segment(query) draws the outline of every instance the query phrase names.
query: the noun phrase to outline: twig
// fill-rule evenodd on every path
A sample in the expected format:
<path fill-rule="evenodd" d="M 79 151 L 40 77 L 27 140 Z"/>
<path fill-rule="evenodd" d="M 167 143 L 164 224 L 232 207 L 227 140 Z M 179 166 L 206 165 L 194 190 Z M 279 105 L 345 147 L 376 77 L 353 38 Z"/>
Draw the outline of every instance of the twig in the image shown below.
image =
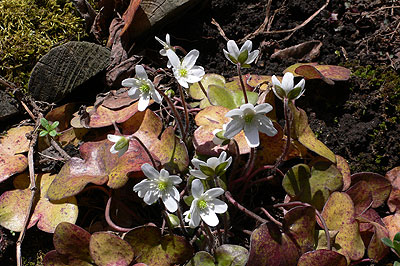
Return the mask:
<path fill-rule="evenodd" d="M 269 34 L 286 33 L 293 33 L 306 25 L 313 19 L 324 9 L 327 7 L 330 1 L 331 0 L 326 0 L 326 3 L 319 9 L 307 19 L 302 23 L 291 29 L 281 30 L 274 31 L 270 31 L 262 32 L 265 34 Z"/>
<path fill-rule="evenodd" d="M 229 41 L 229 38 L 226 37 L 225 33 L 217 21 L 213 18 L 212 17 L 211 23 L 216 26 L 220 34 L 225 40 L 225 41 Z"/>
<path fill-rule="evenodd" d="M 257 28 L 254 32 L 247 35 L 245 37 L 238 41 L 240 43 L 244 43 L 245 41 L 253 38 L 265 30 L 265 28 L 267 25 L 269 20 L 269 16 L 272 0 L 269 0 L 267 4 L 266 11 L 266 13 L 265 18 L 263 22 L 258 29 Z"/>
<path fill-rule="evenodd" d="M 58 151 L 65 161 L 67 161 L 71 159 L 71 158 L 58 143 L 58 142 L 54 140 L 54 139 L 50 137 L 50 142 L 53 147 Z"/>
<path fill-rule="evenodd" d="M 22 231 L 21 231 L 18 239 L 16 245 L 16 252 L 17 266 L 22 266 L 22 260 L 21 247 L 30 219 L 34 209 L 33 207 L 36 191 L 37 191 L 35 174 L 34 169 L 34 162 L 33 160 L 34 148 L 37 142 L 38 136 L 38 129 L 40 125 L 40 118 L 42 117 L 41 113 L 36 120 L 35 129 L 33 132 L 29 145 L 28 156 L 28 162 L 30 182 L 30 187 L 31 195 L 29 204 Z"/>

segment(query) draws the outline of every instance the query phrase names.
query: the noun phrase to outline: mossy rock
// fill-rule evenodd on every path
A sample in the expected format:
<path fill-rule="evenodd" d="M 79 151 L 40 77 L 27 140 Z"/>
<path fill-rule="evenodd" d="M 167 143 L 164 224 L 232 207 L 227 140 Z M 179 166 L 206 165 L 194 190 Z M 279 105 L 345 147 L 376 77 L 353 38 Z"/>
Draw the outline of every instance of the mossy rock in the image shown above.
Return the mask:
<path fill-rule="evenodd" d="M 94 43 L 73 41 L 51 49 L 49 53 L 42 57 L 33 69 L 29 82 L 28 88 L 30 93 L 35 99 L 48 102 L 58 102 L 63 99 L 66 95 L 72 92 L 87 81 L 105 69 L 110 63 L 110 50 Z"/>

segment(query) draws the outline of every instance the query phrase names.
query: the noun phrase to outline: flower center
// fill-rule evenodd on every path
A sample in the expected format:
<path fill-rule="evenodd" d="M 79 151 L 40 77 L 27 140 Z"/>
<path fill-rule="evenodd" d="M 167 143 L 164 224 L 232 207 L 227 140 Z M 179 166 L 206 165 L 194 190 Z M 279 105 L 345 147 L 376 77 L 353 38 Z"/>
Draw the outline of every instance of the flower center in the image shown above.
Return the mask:
<path fill-rule="evenodd" d="M 246 123 L 251 123 L 252 119 L 253 121 L 254 115 L 255 114 L 245 114 L 243 118 Z"/>
<path fill-rule="evenodd" d="M 144 93 L 146 93 L 150 91 L 150 86 L 147 84 L 143 83 L 139 88 L 141 92 L 142 91 Z"/>
<path fill-rule="evenodd" d="M 200 210 L 203 210 L 207 208 L 207 202 L 204 200 L 199 200 L 198 202 L 198 206 Z"/>
<path fill-rule="evenodd" d="M 179 73 L 181 77 L 186 77 L 188 73 L 187 69 L 181 69 L 180 68 Z"/>
<path fill-rule="evenodd" d="M 160 181 L 162 182 L 159 182 L 157 186 L 160 191 L 162 191 L 166 190 L 167 186 L 168 186 L 166 182 L 164 181 Z"/>

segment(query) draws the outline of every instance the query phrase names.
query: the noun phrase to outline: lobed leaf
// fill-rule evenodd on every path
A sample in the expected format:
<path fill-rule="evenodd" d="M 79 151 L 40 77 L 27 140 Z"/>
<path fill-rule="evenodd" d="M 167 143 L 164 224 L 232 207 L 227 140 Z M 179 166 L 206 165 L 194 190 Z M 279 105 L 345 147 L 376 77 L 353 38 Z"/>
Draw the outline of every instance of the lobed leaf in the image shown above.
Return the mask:
<path fill-rule="evenodd" d="M 141 226 L 130 231 L 124 236 L 124 240 L 128 242 L 133 248 L 134 252 L 137 255 L 136 260 L 144 263 L 150 266 L 171 266 L 177 264 L 183 263 L 192 257 L 193 253 L 193 248 L 183 237 L 175 235 L 168 235 L 162 236 L 159 228 L 152 226 Z"/>

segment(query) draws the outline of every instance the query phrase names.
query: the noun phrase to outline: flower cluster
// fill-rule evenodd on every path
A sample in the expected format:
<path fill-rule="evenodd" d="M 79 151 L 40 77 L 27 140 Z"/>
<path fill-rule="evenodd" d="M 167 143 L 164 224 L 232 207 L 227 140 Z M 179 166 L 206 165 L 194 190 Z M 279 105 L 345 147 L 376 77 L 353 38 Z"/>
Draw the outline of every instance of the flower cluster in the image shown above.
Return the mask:
<path fill-rule="evenodd" d="M 194 168 L 189 170 L 190 175 L 194 177 L 191 186 L 192 199 L 190 204 L 190 209 L 184 212 L 184 220 L 192 228 L 199 226 L 202 220 L 207 226 L 216 226 L 219 222 L 218 214 L 226 213 L 228 205 L 218 197 L 224 194 L 224 190 L 219 187 L 209 187 L 213 181 L 223 177 L 232 163 L 232 158 L 224 151 L 217 157 L 211 157 L 204 161 L 194 157 L 191 161 Z M 273 109 L 271 105 L 267 103 L 252 105 L 245 96 L 245 103 L 235 109 L 230 110 L 224 115 L 231 120 L 221 128 L 213 131 L 214 136 L 213 141 L 216 145 L 226 145 L 238 134 L 243 131 L 249 147 L 254 148 L 260 145 L 259 131 L 269 136 L 273 136 L 277 134 L 272 121 L 265 115 Z M 180 195 L 177 186 L 183 181 L 179 175 L 170 175 L 166 168 L 159 171 L 146 162 L 140 167 L 146 178 L 132 188 L 146 204 L 151 205 L 158 201 L 162 202 L 168 212 L 173 213 L 179 209 Z M 192 50 L 182 58 L 177 55 L 174 47 L 170 43 L 170 37 L 167 33 L 165 41 L 155 37 L 163 47 L 160 51 L 160 55 L 168 57 L 168 68 L 172 68 L 172 72 L 176 80 L 182 87 L 187 88 L 191 84 L 201 81 L 205 73 L 203 67 L 195 65 L 199 55 L 199 50 Z M 136 74 L 134 78 L 125 79 L 121 84 L 130 88 L 128 95 L 134 99 L 139 99 L 138 110 L 143 112 L 147 107 L 151 98 L 157 103 L 161 103 L 162 99 L 158 91 L 149 79 L 143 65 L 135 65 Z M 252 51 L 252 42 L 248 39 L 240 49 L 234 41 L 230 40 L 227 44 L 227 50 L 223 50 L 225 57 L 232 63 L 238 66 L 239 77 L 241 67 L 250 67 L 259 54 L 258 50 Z M 273 91 L 279 99 L 297 100 L 304 92 L 304 78 L 294 87 L 293 74 L 286 73 L 281 82 L 274 75 L 272 79 Z M 108 139 L 115 143 L 110 149 L 110 153 L 117 153 L 120 157 L 128 150 L 131 137 L 108 135 Z M 172 214 L 167 214 L 174 222 L 175 226 L 180 220 Z M 247 93 L 243 85 L 243 93 Z M 205 190 L 205 186 L 210 189 Z"/>

